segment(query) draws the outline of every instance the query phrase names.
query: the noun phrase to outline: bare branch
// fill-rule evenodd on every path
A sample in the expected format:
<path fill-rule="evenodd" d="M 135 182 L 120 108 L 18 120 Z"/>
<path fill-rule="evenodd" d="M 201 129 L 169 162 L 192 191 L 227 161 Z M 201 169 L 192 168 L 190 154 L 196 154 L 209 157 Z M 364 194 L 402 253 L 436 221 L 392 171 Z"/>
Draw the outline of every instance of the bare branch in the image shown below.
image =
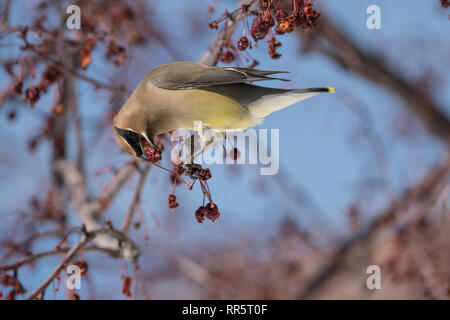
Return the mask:
<path fill-rule="evenodd" d="M 142 172 L 138 183 L 135 190 L 131 204 L 125 219 L 123 223 L 122 230 L 123 232 L 127 233 L 131 224 L 137 205 L 139 204 L 141 192 L 147 176 L 152 166 L 151 162 L 150 164 L 147 164 L 145 168 Z"/>
<path fill-rule="evenodd" d="M 80 73 L 73 68 L 41 51 L 32 44 L 29 43 L 25 36 L 21 36 L 21 38 L 25 44 L 24 49 L 30 50 L 34 52 L 41 57 L 54 65 L 59 68 L 64 72 L 72 76 L 85 81 L 93 85 L 95 88 L 107 90 L 124 96 L 128 96 L 128 94 L 125 89 L 125 88 L 113 86 L 99 81 Z"/>
<path fill-rule="evenodd" d="M 0 272 L 6 272 L 4 271 L 14 270 L 26 265 L 30 264 L 42 258 L 49 257 L 69 252 L 71 248 L 55 248 L 54 250 L 37 253 L 30 256 L 24 259 L 12 264 L 0 266 Z M 119 257 L 120 252 L 118 250 L 114 250 L 102 248 L 94 245 L 89 246 L 83 249 L 84 252 L 93 251 L 102 252 L 110 256 L 115 257 Z"/>
<path fill-rule="evenodd" d="M 77 244 L 75 244 L 67 253 L 62 260 L 58 265 L 51 273 L 26 299 L 29 300 L 36 298 L 40 294 L 45 291 L 48 286 L 58 275 L 67 263 L 70 262 L 79 251 L 86 245 L 91 241 L 97 238 L 97 237 L 101 237 L 107 234 L 117 239 L 121 247 L 127 247 L 129 252 L 132 248 L 135 253 L 134 260 L 135 261 L 140 253 L 137 245 L 121 232 L 112 228 L 111 226 L 107 226 L 93 231 L 85 231 L 82 237 Z M 108 248 L 101 248 L 106 250 L 106 252 L 109 252 Z"/>
<path fill-rule="evenodd" d="M 211 42 L 208 48 L 203 54 L 198 61 L 200 63 L 210 65 L 215 65 L 218 63 L 219 57 L 225 43 L 227 35 L 228 35 L 227 31 L 232 29 L 242 20 L 243 16 L 241 13 L 241 10 L 244 5 L 248 6 L 249 8 L 254 5 L 258 1 L 254 0 L 241 0 L 234 15 L 234 20 L 228 20 L 225 25 L 220 32 L 218 32 Z"/>
<path fill-rule="evenodd" d="M 25 300 L 31 300 L 36 298 L 40 294 L 45 291 L 49 284 L 57 277 L 60 272 L 64 267 L 78 252 L 81 248 L 85 245 L 94 237 L 95 233 L 87 233 L 82 236 L 79 242 L 70 249 L 63 259 L 45 280 L 30 294 L 28 296 Z"/>
<path fill-rule="evenodd" d="M 128 179 L 133 175 L 136 169 L 136 165 L 135 160 L 131 161 L 125 165 L 125 167 L 118 171 L 106 190 L 99 198 L 93 201 L 89 201 L 89 199 L 85 184 L 85 180 L 81 172 L 76 164 L 68 160 L 62 160 L 55 165 L 63 178 L 69 190 L 71 201 L 82 222 L 86 226 L 87 232 L 102 228 L 97 219 L 105 209 Z M 95 241 L 98 246 L 103 248 L 118 249 L 117 241 L 114 241 L 110 236 L 113 236 L 121 241 L 126 239 L 121 239 L 120 234 L 113 234 L 109 233 L 109 235 L 100 235 L 96 237 Z M 123 247 L 127 250 L 123 255 L 127 258 L 135 259 L 140 251 L 133 245 Z"/>

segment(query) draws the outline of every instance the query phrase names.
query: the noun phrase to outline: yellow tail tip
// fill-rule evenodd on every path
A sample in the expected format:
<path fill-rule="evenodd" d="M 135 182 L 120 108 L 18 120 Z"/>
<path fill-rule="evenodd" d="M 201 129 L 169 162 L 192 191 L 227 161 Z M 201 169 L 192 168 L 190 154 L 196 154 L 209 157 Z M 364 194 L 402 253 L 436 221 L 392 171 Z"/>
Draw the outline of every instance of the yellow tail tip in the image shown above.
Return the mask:
<path fill-rule="evenodd" d="M 334 88 L 332 87 L 328 87 L 328 92 L 333 93 L 335 93 L 336 92 Z"/>

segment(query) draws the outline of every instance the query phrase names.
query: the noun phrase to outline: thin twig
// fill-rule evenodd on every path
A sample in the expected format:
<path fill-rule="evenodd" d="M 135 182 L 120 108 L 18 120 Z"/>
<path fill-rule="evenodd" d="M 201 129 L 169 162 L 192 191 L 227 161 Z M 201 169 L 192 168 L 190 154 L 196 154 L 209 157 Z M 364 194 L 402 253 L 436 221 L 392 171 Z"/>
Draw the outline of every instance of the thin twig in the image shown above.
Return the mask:
<path fill-rule="evenodd" d="M 62 160 L 55 164 L 69 190 L 71 201 L 82 222 L 86 227 L 87 231 L 92 231 L 101 228 L 100 224 L 97 220 L 100 215 L 114 198 L 125 183 L 132 176 L 136 170 L 136 165 L 134 160 L 126 164 L 125 167 L 118 171 L 113 180 L 103 194 L 97 200 L 89 201 L 88 195 L 84 181 L 84 177 L 76 164 L 68 160 Z M 110 237 L 105 235 L 96 237 L 96 244 L 101 247 L 105 248 L 114 249 L 118 248 L 116 241 Z M 134 259 L 137 255 L 138 249 L 133 246 L 126 246 L 127 251 L 124 254 L 125 257 Z"/>
<path fill-rule="evenodd" d="M 34 52 L 43 58 L 59 68 L 64 72 L 70 74 L 70 75 L 85 81 L 93 85 L 98 89 L 102 89 L 114 92 L 124 96 L 128 96 L 128 94 L 124 88 L 110 85 L 97 80 L 80 73 L 74 69 L 60 61 L 46 54 L 38 49 L 32 44 L 29 43 L 25 36 L 21 36 L 21 38 L 25 44 L 24 49 L 28 49 Z"/>
<path fill-rule="evenodd" d="M 87 233 L 82 236 L 79 242 L 70 249 L 63 259 L 45 280 L 30 294 L 28 296 L 25 300 L 31 300 L 36 298 L 40 294 L 45 291 L 48 286 L 59 274 L 63 268 L 78 252 L 84 245 L 91 241 L 95 234 L 96 233 Z"/>
<path fill-rule="evenodd" d="M 208 65 L 215 65 L 218 63 L 220 54 L 226 41 L 227 34 L 227 30 L 232 30 L 242 20 L 243 16 L 241 13 L 243 6 L 248 6 L 249 8 L 255 4 L 258 0 L 241 0 L 238 6 L 238 8 L 235 12 L 235 16 L 233 20 L 228 19 L 225 25 L 216 35 L 211 42 L 207 49 L 202 55 L 198 61 L 200 63 Z"/>
<path fill-rule="evenodd" d="M 117 240 L 121 249 L 125 249 L 121 252 L 134 252 L 135 255 L 132 259 L 134 263 L 138 257 L 140 252 L 136 244 L 120 231 L 113 229 L 112 226 L 107 226 L 91 231 L 84 230 L 84 234 L 77 244 L 74 245 L 67 253 L 59 264 L 43 282 L 25 299 L 29 300 L 34 299 L 46 289 L 51 282 L 55 279 L 66 264 L 86 245 L 97 238 L 105 235 L 109 235 Z M 109 253 L 111 252 L 109 248 L 102 248 L 101 250 Z M 100 249 L 96 246 L 95 249 Z"/>
<path fill-rule="evenodd" d="M 11 270 L 15 270 L 21 267 L 32 263 L 42 258 L 49 257 L 69 252 L 71 248 L 56 248 L 50 251 L 46 251 L 34 254 L 19 261 L 8 265 L 0 266 L 0 273 Z M 83 249 L 84 252 L 91 251 L 95 251 L 102 252 L 110 256 L 117 257 L 120 252 L 100 247 L 93 245 L 90 246 Z"/>
<path fill-rule="evenodd" d="M 147 176 L 152 166 L 151 162 L 150 164 L 147 164 L 145 168 L 142 172 L 134 193 L 132 201 L 130 205 L 129 209 L 122 226 L 122 231 L 126 233 L 128 232 L 138 203 L 139 205 L 141 192 Z"/>

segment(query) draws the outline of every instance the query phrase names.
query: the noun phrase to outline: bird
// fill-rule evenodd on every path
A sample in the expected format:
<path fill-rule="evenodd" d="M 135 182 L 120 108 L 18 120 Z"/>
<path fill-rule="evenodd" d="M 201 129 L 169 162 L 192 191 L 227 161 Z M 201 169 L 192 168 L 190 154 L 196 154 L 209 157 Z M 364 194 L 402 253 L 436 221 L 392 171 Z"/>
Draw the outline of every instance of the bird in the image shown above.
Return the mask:
<path fill-rule="evenodd" d="M 222 132 L 229 130 L 245 130 L 260 124 L 269 115 L 302 100 L 309 98 L 324 92 L 335 92 L 333 88 L 325 87 L 298 89 L 283 89 L 259 86 L 252 83 L 271 80 L 289 81 L 290 80 L 272 76 L 277 74 L 288 73 L 287 71 L 272 71 L 243 67 L 221 66 L 209 66 L 194 62 L 186 62 L 180 61 L 160 65 L 155 67 L 148 72 L 125 102 L 118 112 L 113 121 L 115 140 L 122 149 L 128 153 L 143 160 L 152 161 L 144 149 L 149 146 L 154 150 L 158 148 L 154 140 L 156 136 L 179 129 L 194 130 L 194 121 L 201 121 L 204 128 Z M 202 148 L 196 151 L 194 158 L 204 150 L 212 141 L 207 141 Z"/>

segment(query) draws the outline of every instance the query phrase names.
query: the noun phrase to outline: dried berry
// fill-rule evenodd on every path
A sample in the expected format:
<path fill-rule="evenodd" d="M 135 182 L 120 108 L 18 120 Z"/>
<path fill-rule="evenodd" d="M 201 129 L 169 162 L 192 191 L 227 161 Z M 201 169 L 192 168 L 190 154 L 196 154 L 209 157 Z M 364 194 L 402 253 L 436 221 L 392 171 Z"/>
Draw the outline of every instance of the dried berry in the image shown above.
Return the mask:
<path fill-rule="evenodd" d="M 78 294 L 74 293 L 72 293 L 71 296 L 71 300 L 80 300 L 80 298 Z"/>
<path fill-rule="evenodd" d="M 81 276 L 86 276 L 88 269 L 88 264 L 82 259 L 78 260 L 80 261 L 75 262 L 75 266 L 76 264 L 80 269 Z"/>
<path fill-rule="evenodd" d="M 181 163 L 179 164 L 174 166 L 170 176 L 170 180 L 173 184 L 177 185 L 181 183 L 181 181 L 178 177 L 185 172 L 185 169 L 183 163 Z"/>
<path fill-rule="evenodd" d="M 226 50 L 221 54 L 220 59 L 223 63 L 232 63 L 235 59 L 234 55 L 230 50 Z"/>
<path fill-rule="evenodd" d="M 160 150 L 156 148 L 144 148 L 144 151 L 147 158 L 150 162 L 155 163 L 159 162 L 162 159 Z"/>
<path fill-rule="evenodd" d="M 280 23 L 276 26 L 275 31 L 278 34 L 282 34 L 292 32 L 294 28 L 293 27 L 292 23 L 288 20 L 285 21 Z"/>
<path fill-rule="evenodd" d="M 269 7 L 270 5 L 270 8 L 273 8 L 274 4 L 272 0 L 260 0 L 260 1 L 259 5 L 262 10 L 267 10 Z"/>
<path fill-rule="evenodd" d="M 277 41 L 275 37 L 273 37 L 266 42 L 268 42 L 269 50 L 269 56 L 274 59 L 277 59 L 281 57 L 281 54 L 280 54 L 275 50 L 282 45 L 281 42 Z"/>
<path fill-rule="evenodd" d="M 168 200 L 168 207 L 172 209 L 178 207 L 179 205 L 179 204 L 176 200 L 176 196 L 174 194 L 170 194 Z"/>
<path fill-rule="evenodd" d="M 220 215 L 217 205 L 214 203 L 208 203 L 205 208 L 206 208 L 207 211 L 205 215 L 207 219 L 211 220 L 213 222 L 217 219 L 218 219 Z"/>
<path fill-rule="evenodd" d="M 30 102 L 33 107 L 35 103 L 39 100 L 40 96 L 40 89 L 36 86 L 31 86 L 25 90 L 25 101 L 26 101 Z"/>
<path fill-rule="evenodd" d="M 277 22 L 280 23 L 286 21 L 288 15 L 286 11 L 282 10 L 278 10 L 276 13 L 275 17 Z"/>
<path fill-rule="evenodd" d="M 125 296 L 130 297 L 132 296 L 130 291 L 132 282 L 132 279 L 130 277 L 126 277 L 123 279 L 123 283 L 122 292 Z"/>
<path fill-rule="evenodd" d="M 264 22 L 266 22 L 268 24 L 269 28 L 274 26 L 275 24 L 275 19 L 271 16 L 273 15 L 266 15 L 268 16 L 264 17 Z"/>
<path fill-rule="evenodd" d="M 63 74 L 62 73 L 59 69 L 53 66 L 48 66 L 46 70 L 43 72 L 41 84 L 45 87 L 49 86 L 61 78 Z"/>
<path fill-rule="evenodd" d="M 240 38 L 238 42 L 238 49 L 242 51 L 248 48 L 249 44 L 249 41 L 247 37 L 244 36 Z"/>
<path fill-rule="evenodd" d="M 205 217 L 208 213 L 208 209 L 206 207 L 202 206 L 200 206 L 195 213 L 195 216 L 198 222 L 198 223 L 202 223 L 204 221 Z"/>
<path fill-rule="evenodd" d="M 159 162 L 162 158 L 161 155 L 161 151 L 157 148 L 152 147 L 145 138 L 141 137 L 141 145 L 143 149 L 144 153 L 148 160 L 149 161 L 153 163 Z"/>
<path fill-rule="evenodd" d="M 259 17 L 254 19 L 252 23 L 250 32 L 255 41 L 265 38 L 269 31 L 270 27 L 268 23 L 263 20 L 263 18 Z"/>
<path fill-rule="evenodd" d="M 201 223 L 203 222 L 205 218 L 206 218 L 214 222 L 215 220 L 219 218 L 220 214 L 217 205 L 214 203 L 209 203 L 205 206 L 200 206 L 195 213 L 195 216 L 198 222 Z"/>
<path fill-rule="evenodd" d="M 260 64 L 258 60 L 254 59 L 253 60 L 250 66 L 248 67 L 250 68 L 254 68 Z"/>
<path fill-rule="evenodd" d="M 204 168 L 206 169 L 202 169 L 198 172 L 199 178 L 200 180 L 205 181 L 211 178 L 212 176 L 212 174 L 209 168 Z"/>
<path fill-rule="evenodd" d="M 10 275 L 7 274 L 0 277 L 0 285 L 7 287 L 10 286 L 14 286 L 16 282 L 16 278 Z"/>
<path fill-rule="evenodd" d="M 215 21 L 214 21 L 210 23 L 209 24 L 208 26 L 212 29 L 218 29 L 218 23 Z"/>
<path fill-rule="evenodd" d="M 22 285 L 19 281 L 15 273 L 14 276 L 13 276 L 6 274 L 2 276 L 0 276 L 0 285 L 7 287 L 13 287 L 13 288 L 5 298 L 7 300 L 15 300 L 16 295 L 22 294 L 26 292 Z"/>

